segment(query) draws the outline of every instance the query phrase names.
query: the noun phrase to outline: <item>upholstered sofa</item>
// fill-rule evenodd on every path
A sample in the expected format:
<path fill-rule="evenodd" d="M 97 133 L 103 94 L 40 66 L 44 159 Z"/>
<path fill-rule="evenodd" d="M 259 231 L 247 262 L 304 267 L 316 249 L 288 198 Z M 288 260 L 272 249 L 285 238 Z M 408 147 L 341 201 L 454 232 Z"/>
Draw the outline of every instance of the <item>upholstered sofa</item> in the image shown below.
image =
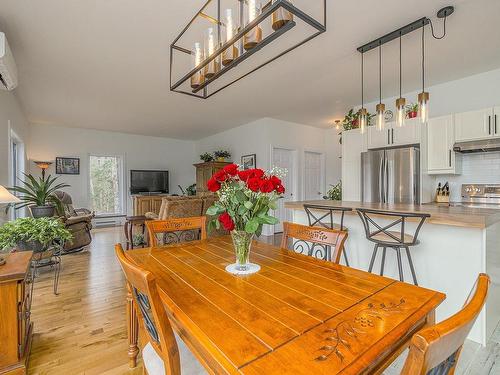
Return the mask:
<path fill-rule="evenodd" d="M 68 193 L 60 191 L 56 191 L 55 194 L 61 201 L 63 205 L 64 211 L 63 215 L 61 216 L 66 228 L 70 231 L 73 236 L 73 240 L 65 242 L 64 251 L 67 252 L 74 252 L 79 251 L 90 244 L 92 240 L 91 232 L 92 226 L 92 219 L 95 215 L 90 210 L 82 208 L 76 209 L 73 207 L 72 198 Z"/>

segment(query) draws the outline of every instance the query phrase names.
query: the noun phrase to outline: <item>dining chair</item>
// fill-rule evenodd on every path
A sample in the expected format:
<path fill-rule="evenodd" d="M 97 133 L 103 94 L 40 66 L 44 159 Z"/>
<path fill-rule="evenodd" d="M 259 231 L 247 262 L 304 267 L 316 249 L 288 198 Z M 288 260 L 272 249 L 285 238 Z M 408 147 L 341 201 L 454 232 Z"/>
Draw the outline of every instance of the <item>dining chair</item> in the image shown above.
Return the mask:
<path fill-rule="evenodd" d="M 149 242 L 150 246 L 166 245 L 197 240 L 203 240 L 207 238 L 206 227 L 206 217 L 203 216 L 196 217 L 176 218 L 164 220 L 152 220 L 146 222 L 149 234 Z"/>
<path fill-rule="evenodd" d="M 382 246 L 382 258 L 381 262 L 380 275 L 384 276 L 384 271 L 387 248 L 395 250 L 397 258 L 399 277 L 400 281 L 404 281 L 403 267 L 402 262 L 401 249 L 405 249 L 414 284 L 418 285 L 417 278 L 410 251 L 410 248 L 418 244 L 418 235 L 426 219 L 430 217 L 430 214 L 414 212 L 410 213 L 402 212 L 390 212 L 379 210 L 358 208 L 356 210 L 364 226 L 366 237 L 369 241 L 375 243 L 369 267 L 368 272 L 372 272 L 378 249 Z M 413 230 L 407 232 L 408 227 L 407 225 L 408 221 L 416 221 L 417 223 Z M 381 219 L 387 220 L 382 224 Z"/>
<path fill-rule="evenodd" d="M 449 318 L 435 325 L 423 329 L 415 334 L 411 340 L 409 354 L 402 370 L 401 375 L 450 375 L 454 374 L 457 362 L 459 358 L 464 342 L 483 307 L 487 297 L 490 280 L 489 276 L 485 274 L 480 274 L 462 310 Z"/>
<path fill-rule="evenodd" d="M 132 292 L 132 296 L 136 306 L 141 325 L 144 329 L 145 333 L 144 337 L 146 342 L 142 351 L 143 364 L 149 375 L 179 375 L 183 373 L 191 373 L 202 374 L 206 373 L 201 365 L 181 340 L 177 340 L 159 294 L 155 278 L 152 273 L 136 265 L 127 259 L 121 244 L 116 244 L 115 252 Z"/>
<path fill-rule="evenodd" d="M 298 253 L 304 254 L 325 260 L 329 260 L 338 264 L 340 260 L 348 234 L 346 231 L 318 227 L 314 227 L 287 222 L 283 222 L 283 235 L 281 244 L 281 248 L 288 249 L 290 242 L 292 243 L 292 250 Z"/>
<path fill-rule="evenodd" d="M 345 207 L 333 206 L 335 207 L 321 205 L 309 204 L 304 204 L 303 206 L 308 218 L 309 226 L 320 226 L 329 229 L 334 229 L 342 231 L 349 231 L 344 225 L 344 220 L 345 212 L 349 212 L 353 209 L 349 207 Z M 344 247 L 343 252 L 343 256 L 346 266 L 349 266 L 349 263 L 345 246 Z M 338 215 L 339 220 L 339 224 L 334 221 L 334 217 Z"/>

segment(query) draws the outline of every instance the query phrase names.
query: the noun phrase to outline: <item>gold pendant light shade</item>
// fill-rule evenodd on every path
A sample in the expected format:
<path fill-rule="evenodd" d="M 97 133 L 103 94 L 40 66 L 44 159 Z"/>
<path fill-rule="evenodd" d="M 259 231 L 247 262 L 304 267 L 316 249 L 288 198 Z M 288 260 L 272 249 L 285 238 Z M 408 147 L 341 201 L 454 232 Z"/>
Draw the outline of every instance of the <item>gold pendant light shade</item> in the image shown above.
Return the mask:
<path fill-rule="evenodd" d="M 293 20 L 293 14 L 290 12 L 282 8 L 281 8 L 272 13 L 272 27 L 274 31 L 278 30 L 289 22 Z"/>
<path fill-rule="evenodd" d="M 385 104 L 381 103 L 380 103 L 376 105 L 376 109 L 377 115 L 376 122 L 377 130 L 382 131 L 385 127 Z"/>
<path fill-rule="evenodd" d="M 398 127 L 403 127 L 404 125 L 405 118 L 406 114 L 405 111 L 406 103 L 406 99 L 401 97 L 396 100 L 396 123 Z"/>
<path fill-rule="evenodd" d="M 366 109 L 365 108 L 361 108 L 359 111 L 358 121 L 361 134 L 364 134 L 366 131 L 367 124 L 368 118 L 368 113 Z"/>
<path fill-rule="evenodd" d="M 428 92 L 423 92 L 418 95 L 419 111 L 419 117 L 422 124 L 423 124 L 427 123 L 429 116 L 429 100 L 430 96 Z"/>

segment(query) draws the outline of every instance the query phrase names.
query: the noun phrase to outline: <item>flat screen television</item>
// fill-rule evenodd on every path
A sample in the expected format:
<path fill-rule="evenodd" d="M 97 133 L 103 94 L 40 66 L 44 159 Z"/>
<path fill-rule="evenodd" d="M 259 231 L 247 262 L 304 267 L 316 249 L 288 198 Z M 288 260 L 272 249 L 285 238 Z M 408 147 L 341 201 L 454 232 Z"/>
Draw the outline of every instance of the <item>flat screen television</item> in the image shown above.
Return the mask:
<path fill-rule="evenodd" d="M 169 171 L 147 170 L 131 170 L 130 175 L 130 190 L 131 194 L 150 193 L 169 193 Z"/>

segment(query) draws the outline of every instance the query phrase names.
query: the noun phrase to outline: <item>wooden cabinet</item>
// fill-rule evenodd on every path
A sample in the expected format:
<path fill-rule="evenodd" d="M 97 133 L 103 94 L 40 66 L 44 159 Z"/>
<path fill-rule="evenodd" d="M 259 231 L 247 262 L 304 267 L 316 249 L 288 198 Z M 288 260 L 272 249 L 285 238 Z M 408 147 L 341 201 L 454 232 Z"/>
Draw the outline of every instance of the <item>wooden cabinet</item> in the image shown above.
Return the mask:
<path fill-rule="evenodd" d="M 221 169 L 225 166 L 232 163 L 228 162 L 219 162 L 215 161 L 213 162 L 209 162 L 194 164 L 196 168 L 196 185 L 197 193 L 201 193 L 208 192 L 207 185 L 208 180 L 212 177 L 212 175 Z"/>
<path fill-rule="evenodd" d="M 20 375 L 27 373 L 27 365 L 31 344 L 33 329 L 33 323 L 30 321 L 32 293 L 32 285 L 31 276 L 29 271 L 32 252 L 19 252 L 6 255 L 6 264 L 0 267 L 0 341 L 1 345 L 0 366 L 0 374 Z"/>
<path fill-rule="evenodd" d="M 361 188 L 360 184 L 361 174 L 361 153 L 366 151 L 366 135 L 360 133 L 359 129 L 350 130 L 342 132 L 342 175 L 343 195 L 342 199 L 346 201 L 360 201 L 361 197 Z"/>
<path fill-rule="evenodd" d="M 367 132 L 368 136 L 367 145 L 368 149 L 373 149 L 396 146 L 400 146 L 416 144 L 420 144 L 421 140 L 421 130 L 422 126 L 417 118 L 412 119 L 407 119 L 402 127 L 398 127 L 395 122 L 387 123 L 384 130 L 380 131 L 374 126 L 369 127 Z"/>
<path fill-rule="evenodd" d="M 143 216 L 147 212 L 153 212 L 159 214 L 162 201 L 163 197 L 168 196 L 163 194 L 161 195 L 137 195 L 133 196 L 134 216 Z"/>
<path fill-rule="evenodd" d="M 460 113 L 456 113 L 454 118 L 455 124 L 455 134 L 457 142 L 479 140 L 493 137 L 500 136 L 500 124 L 495 124 L 495 109 L 490 107 L 485 109 Z M 497 119 L 500 111 L 497 111 Z"/>
<path fill-rule="evenodd" d="M 427 152 L 428 174 L 461 174 L 461 154 L 457 154 L 453 151 L 453 147 L 455 140 L 453 115 L 449 115 L 430 119 L 428 123 L 427 132 L 428 145 Z"/>

